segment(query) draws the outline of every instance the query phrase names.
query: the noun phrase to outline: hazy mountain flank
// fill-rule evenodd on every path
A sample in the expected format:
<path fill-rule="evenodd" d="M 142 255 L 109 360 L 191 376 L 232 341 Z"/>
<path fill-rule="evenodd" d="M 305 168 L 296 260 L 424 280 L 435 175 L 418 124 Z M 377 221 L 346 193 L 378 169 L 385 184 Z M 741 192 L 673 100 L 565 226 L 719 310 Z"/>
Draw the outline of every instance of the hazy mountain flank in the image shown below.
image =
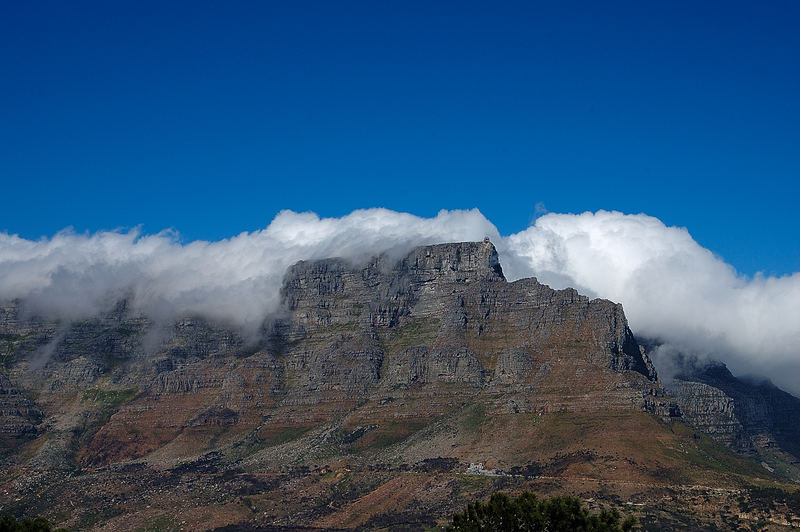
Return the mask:
<path fill-rule="evenodd" d="M 234 329 L 193 316 L 165 325 L 133 313 L 123 301 L 104 315 L 76 323 L 49 322 L 26 314 L 24 301 L 7 302 L 0 309 L 0 513 L 42 514 L 61 525 L 81 529 L 258 529 L 421 527 L 442 524 L 469 501 L 497 490 L 531 489 L 541 494 L 572 493 L 595 505 L 637 514 L 645 528 L 704 528 L 767 527 L 775 530 L 800 526 L 800 466 L 800 400 L 773 387 L 740 381 L 719 365 L 691 367 L 666 387 L 629 328 L 621 305 L 582 296 L 574 290 L 553 290 L 531 278 L 507 283 L 491 242 L 421 246 L 399 261 L 382 255 L 360 265 L 337 259 L 297 263 L 287 271 L 281 292 L 282 310 L 266 322 L 260 339 L 245 338 Z"/>

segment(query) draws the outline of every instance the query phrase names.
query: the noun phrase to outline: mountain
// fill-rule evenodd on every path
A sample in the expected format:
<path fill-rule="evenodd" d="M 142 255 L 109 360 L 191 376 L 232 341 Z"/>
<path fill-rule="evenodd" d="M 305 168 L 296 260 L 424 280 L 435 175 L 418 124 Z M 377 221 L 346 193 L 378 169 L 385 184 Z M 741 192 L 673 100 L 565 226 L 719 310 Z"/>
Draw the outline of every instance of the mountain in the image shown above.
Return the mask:
<path fill-rule="evenodd" d="M 699 372 L 664 387 L 646 353 L 629 328 L 620 304 L 582 296 L 572 289 L 554 290 L 530 278 L 507 283 L 493 245 L 489 241 L 420 247 L 398 260 L 383 254 L 357 265 L 337 258 L 296 264 L 287 271 L 281 292 L 282 308 L 264 324 L 263 335 L 250 339 L 230 327 L 192 315 L 167 324 L 138 315 L 124 299 L 103 315 L 68 324 L 31 315 L 22 300 L 0 306 L 0 419 L 3 467 L 0 476 L 0 511 L 20 516 L 42 514 L 61 525 L 82 529 L 314 529 L 404 527 L 412 529 L 441 524 L 470 501 L 498 490 L 531 489 L 541 494 L 573 493 L 593 507 L 612 507 L 637 515 L 646 527 L 730 528 L 735 522 L 778 529 L 800 523 L 797 487 L 791 480 L 792 469 L 762 465 L 758 447 L 741 446 L 742 438 L 771 438 L 784 464 L 798 456 L 791 424 L 776 418 L 795 412 L 792 401 L 774 391 L 758 415 L 746 416 L 754 395 L 739 391 L 736 378 L 713 382 Z"/>
<path fill-rule="evenodd" d="M 682 370 L 665 388 L 675 399 L 686 422 L 740 453 L 751 456 L 764 464 L 765 468 L 778 471 L 781 475 L 796 480 L 800 478 L 800 400 L 768 382 L 735 378 L 723 364 L 712 361 L 703 363 L 690 359 L 684 361 Z"/>

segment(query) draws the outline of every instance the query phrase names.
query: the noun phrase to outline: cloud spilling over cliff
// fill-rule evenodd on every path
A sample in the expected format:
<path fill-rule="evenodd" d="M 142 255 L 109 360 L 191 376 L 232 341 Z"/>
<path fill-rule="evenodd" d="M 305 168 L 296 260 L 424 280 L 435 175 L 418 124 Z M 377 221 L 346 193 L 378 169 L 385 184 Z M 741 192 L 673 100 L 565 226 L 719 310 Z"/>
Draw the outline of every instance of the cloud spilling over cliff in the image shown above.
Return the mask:
<path fill-rule="evenodd" d="M 266 229 L 214 242 L 198 241 L 182 244 L 174 232 L 167 231 L 154 235 L 143 235 L 137 230 L 126 232 L 109 231 L 88 235 L 64 231 L 48 239 L 33 241 L 0 232 L 0 300 L 23 299 L 29 312 L 67 319 L 79 319 L 108 309 L 121 298 L 128 297 L 134 308 L 158 319 L 188 314 L 198 314 L 252 330 L 258 329 L 267 315 L 278 307 L 280 286 L 285 270 L 299 260 L 341 257 L 360 262 L 379 252 L 395 253 L 398 257 L 417 245 L 500 237 L 493 225 L 477 211 L 442 211 L 436 217 L 428 219 L 381 209 L 357 210 L 345 217 L 322 219 L 312 213 L 280 212 Z"/>
<path fill-rule="evenodd" d="M 192 313 L 226 321 L 252 332 L 278 307 L 280 285 L 285 269 L 298 260 L 340 256 L 357 262 L 384 250 L 399 256 L 417 245 L 489 238 L 496 244 L 508 279 L 534 276 L 556 288 L 571 286 L 586 294 L 622 302 L 635 333 L 660 339 L 681 350 L 711 355 L 728 363 L 735 372 L 765 375 L 795 393 L 800 393 L 800 312 L 800 273 L 782 277 L 744 277 L 710 251 L 698 245 L 684 228 L 668 227 L 654 217 L 603 211 L 579 214 L 546 214 L 524 231 L 505 237 L 478 211 L 443 211 L 431 219 L 382 209 L 359 210 L 340 218 L 320 218 L 312 213 L 281 212 L 265 229 L 214 242 L 197 241 L 183 244 L 173 231 L 146 236 L 135 230 L 84 235 L 66 231 L 36 242 L 0 232 L 0 300 L 24 299 L 29 310 L 65 319 L 78 319 L 106 309 L 121 297 L 128 297 L 135 308 L 157 319 Z"/>
<path fill-rule="evenodd" d="M 800 273 L 781 277 L 757 276 L 750 278 L 737 274 L 734 268 L 694 241 L 686 229 L 666 226 L 658 219 L 644 215 L 624 215 L 619 212 L 600 212 L 576 215 L 550 214 L 539 218 L 534 226 L 504 239 L 503 244 L 509 255 L 509 273 L 514 277 L 535 274 L 541 281 L 556 287 L 572 286 L 584 293 L 622 302 L 634 333 L 670 343 L 671 349 L 724 360 L 734 372 L 766 375 L 797 394 L 800 390 Z"/>

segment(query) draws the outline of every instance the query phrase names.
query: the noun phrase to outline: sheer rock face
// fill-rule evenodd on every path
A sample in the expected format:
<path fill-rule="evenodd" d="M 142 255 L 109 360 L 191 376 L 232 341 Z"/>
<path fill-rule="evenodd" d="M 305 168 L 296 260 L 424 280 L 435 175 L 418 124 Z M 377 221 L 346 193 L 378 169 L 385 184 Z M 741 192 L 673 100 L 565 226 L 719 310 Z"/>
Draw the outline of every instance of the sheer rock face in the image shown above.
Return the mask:
<path fill-rule="evenodd" d="M 0 318 L 9 377 L 3 389 L 23 388 L 37 394 L 39 406 L 18 401 L 0 414 L 8 426 L 34 427 L 38 418 L 17 414 L 43 410 L 61 432 L 64 451 L 78 446 L 77 461 L 93 465 L 148 455 L 174 459 L 208 441 L 208 430 L 224 430 L 227 437 L 284 426 L 307 426 L 339 419 L 357 408 L 376 425 L 399 419 L 433 419 L 479 396 L 491 411 L 506 412 L 512 403 L 514 412 L 591 412 L 611 410 L 658 410 L 652 397 L 663 395 L 651 363 L 630 332 L 621 306 L 605 300 L 590 300 L 571 289 L 555 291 L 531 278 L 507 283 L 491 242 L 434 245 L 416 249 L 398 261 L 382 255 L 358 266 L 339 259 L 297 263 L 287 271 L 282 291 L 283 306 L 278 318 L 267 324 L 265 341 L 250 345 L 234 331 L 191 317 L 166 326 L 132 314 L 123 302 L 106 315 L 68 325 L 19 317 L 19 302 L 1 307 Z"/>
<path fill-rule="evenodd" d="M 744 428 L 736 417 L 734 400 L 719 389 L 700 382 L 694 382 L 677 379 L 668 386 L 669 392 L 673 395 L 680 408 L 681 413 L 685 420 L 701 431 L 730 446 L 748 449 L 749 445 L 743 437 Z"/>
<path fill-rule="evenodd" d="M 715 363 L 698 366 L 691 365 L 666 388 L 673 395 L 687 421 L 716 439 L 740 451 L 754 452 L 768 448 L 776 447 L 800 457 L 800 400 L 766 382 L 754 383 L 734 377 L 724 365 Z"/>
<path fill-rule="evenodd" d="M 537 393 L 538 409 L 567 408 L 564 396 L 601 393 L 593 408 L 623 404 L 642 404 L 642 387 L 655 380 L 655 372 L 630 332 L 621 307 L 605 300 L 590 300 L 571 289 L 555 291 L 531 278 L 509 283 L 504 278 L 494 247 L 489 243 L 462 243 L 422 247 L 392 265 L 380 256 L 361 268 L 336 259 L 299 263 L 288 270 L 282 294 L 289 316 L 277 327 L 274 339 L 287 350 L 288 368 L 301 369 L 300 386 L 291 393 L 338 392 L 344 397 L 401 387 L 457 385 L 467 395 L 489 387 L 498 392 Z M 574 408 L 589 407 L 577 399 Z"/>

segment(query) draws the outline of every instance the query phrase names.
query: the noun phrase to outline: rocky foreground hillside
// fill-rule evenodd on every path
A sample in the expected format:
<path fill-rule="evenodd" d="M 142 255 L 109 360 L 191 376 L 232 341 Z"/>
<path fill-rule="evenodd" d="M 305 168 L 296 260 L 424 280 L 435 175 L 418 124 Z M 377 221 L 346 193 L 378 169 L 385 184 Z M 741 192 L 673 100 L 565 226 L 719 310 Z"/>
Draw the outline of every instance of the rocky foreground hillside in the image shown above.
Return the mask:
<path fill-rule="evenodd" d="M 0 306 L 0 512 L 19 516 L 42 514 L 61 525 L 81 529 L 271 529 L 419 527 L 441 524 L 466 502 L 499 489 L 575 494 L 591 504 L 637 514 L 646 527 L 798 526 L 797 448 L 800 401 L 775 389 L 750 385 L 712 368 L 696 368 L 665 388 L 628 327 L 621 305 L 565 290 L 553 290 L 531 278 L 507 283 L 491 242 L 420 247 L 399 261 L 383 255 L 360 265 L 337 259 L 297 263 L 285 274 L 280 311 L 267 322 L 260 338 L 245 338 L 227 326 L 191 316 L 165 325 L 136 314 L 123 301 L 104 315 L 76 323 L 51 322 L 27 313 L 24 300 Z"/>

